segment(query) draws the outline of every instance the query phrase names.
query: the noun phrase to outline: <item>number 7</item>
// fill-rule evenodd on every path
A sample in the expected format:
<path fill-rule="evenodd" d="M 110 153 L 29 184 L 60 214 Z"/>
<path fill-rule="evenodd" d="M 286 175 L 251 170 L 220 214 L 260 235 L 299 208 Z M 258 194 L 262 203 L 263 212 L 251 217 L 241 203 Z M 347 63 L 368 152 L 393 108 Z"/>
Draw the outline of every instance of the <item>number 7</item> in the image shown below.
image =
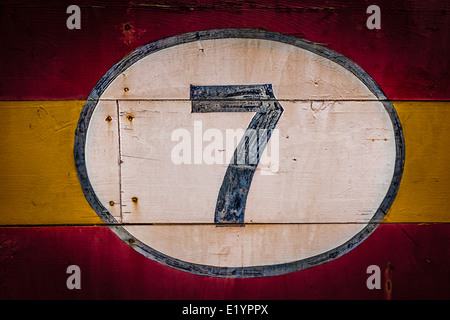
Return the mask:
<path fill-rule="evenodd" d="M 274 96 L 271 84 L 262 85 L 240 85 L 218 86 L 190 86 L 190 96 L 192 103 L 192 113 L 231 112 L 256 112 L 239 143 L 229 164 L 218 195 L 215 211 L 214 222 L 218 224 L 225 223 L 244 223 L 245 209 L 249 190 L 253 176 L 261 156 L 282 113 L 283 109 Z"/>

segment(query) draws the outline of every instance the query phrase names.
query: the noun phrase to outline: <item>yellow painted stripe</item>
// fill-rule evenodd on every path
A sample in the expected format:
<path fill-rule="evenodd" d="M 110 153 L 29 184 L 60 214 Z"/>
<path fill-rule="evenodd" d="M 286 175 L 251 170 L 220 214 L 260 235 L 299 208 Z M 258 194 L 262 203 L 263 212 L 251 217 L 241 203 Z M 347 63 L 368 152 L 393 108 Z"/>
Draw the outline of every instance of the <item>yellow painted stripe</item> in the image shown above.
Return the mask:
<path fill-rule="evenodd" d="M 90 224 L 101 224 L 101 221 L 84 198 L 77 176 L 73 156 L 74 133 L 84 101 L 2 101 L 0 105 L 0 204 L 0 225 Z M 418 223 L 439 222 L 450 222 L 450 102 L 414 102 L 394 102 L 404 130 L 406 153 L 404 174 L 396 200 L 383 222 L 414 222 Z"/>
<path fill-rule="evenodd" d="M 406 148 L 404 172 L 397 197 L 387 216 L 382 222 L 450 222 L 450 102 L 436 102 L 402 101 L 394 104 L 402 124 Z"/>

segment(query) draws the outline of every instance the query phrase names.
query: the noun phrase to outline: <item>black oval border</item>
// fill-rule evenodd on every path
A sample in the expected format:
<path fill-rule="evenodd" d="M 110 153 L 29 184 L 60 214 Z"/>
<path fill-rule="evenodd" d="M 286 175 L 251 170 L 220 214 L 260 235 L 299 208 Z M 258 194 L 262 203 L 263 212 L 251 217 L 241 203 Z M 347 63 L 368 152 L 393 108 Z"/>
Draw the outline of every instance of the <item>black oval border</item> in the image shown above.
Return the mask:
<path fill-rule="evenodd" d="M 377 227 L 390 208 L 397 194 L 403 172 L 405 157 L 405 149 L 402 128 L 394 106 L 387 98 L 378 85 L 365 71 L 354 62 L 332 50 L 315 43 L 292 36 L 264 30 L 244 29 L 216 29 L 187 33 L 178 35 L 153 42 L 136 49 L 108 70 L 95 86 L 89 95 L 81 112 L 75 134 L 74 147 L 74 154 L 76 169 L 84 195 L 91 206 L 103 221 L 121 240 L 146 257 L 173 268 L 195 274 L 217 277 L 259 277 L 280 275 L 313 267 L 338 258 L 353 249 L 367 238 Z M 220 267 L 191 263 L 168 256 L 146 245 L 129 233 L 109 212 L 100 202 L 95 193 L 88 177 L 85 160 L 85 150 L 87 130 L 93 113 L 101 95 L 115 78 L 136 62 L 148 55 L 163 49 L 182 44 L 202 40 L 223 39 L 225 38 L 237 38 L 270 40 L 296 46 L 319 55 L 336 63 L 353 73 L 383 104 L 390 117 L 394 129 L 396 149 L 396 159 L 393 177 L 387 193 L 380 206 L 366 227 L 342 245 L 328 251 L 309 258 L 283 264 L 241 267 Z"/>

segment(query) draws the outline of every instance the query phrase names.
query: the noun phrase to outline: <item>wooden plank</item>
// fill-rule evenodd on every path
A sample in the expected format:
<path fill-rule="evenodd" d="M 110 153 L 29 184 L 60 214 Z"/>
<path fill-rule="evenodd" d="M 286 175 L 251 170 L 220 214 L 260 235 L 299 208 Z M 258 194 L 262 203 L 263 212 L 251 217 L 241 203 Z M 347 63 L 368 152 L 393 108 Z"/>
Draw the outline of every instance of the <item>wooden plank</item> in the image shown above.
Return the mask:
<path fill-rule="evenodd" d="M 4 100 L 29 99 L 85 99 L 95 84 L 111 66 L 137 47 L 153 41 L 186 32 L 222 28 L 246 28 L 270 30 L 297 36 L 313 42 L 321 43 L 353 60 L 371 75 L 390 99 L 415 99 L 436 100 L 449 98 L 448 63 L 449 45 L 447 27 L 450 19 L 448 3 L 436 0 L 424 2 L 419 0 L 400 3 L 385 0 L 376 2 L 381 7 L 382 25 L 381 30 L 368 30 L 366 26 L 368 4 L 364 1 L 334 1 L 328 4 L 318 1 L 301 2 L 297 1 L 261 1 L 257 3 L 241 0 L 226 4 L 213 0 L 203 2 L 167 0 L 159 3 L 125 3 L 118 1 L 80 1 L 82 25 L 80 30 L 68 30 L 65 23 L 68 16 L 65 12 L 71 1 L 50 1 L 38 4 L 27 1 L 8 1 L 3 6 L 0 28 L 4 41 L 3 59 L 9 63 L 2 63 L 0 98 Z"/>
<path fill-rule="evenodd" d="M 87 172 L 89 176 L 90 183 L 96 186 L 96 195 L 99 199 L 104 207 L 109 209 L 108 210 L 115 220 L 121 223 L 121 198 L 120 163 L 121 159 L 120 155 L 119 136 L 118 130 L 119 126 L 118 106 L 116 101 L 101 101 L 97 106 L 93 116 L 99 120 L 98 125 L 90 126 L 86 138 L 86 147 L 91 151 L 86 154 Z"/>
<path fill-rule="evenodd" d="M 73 153 L 74 134 L 80 112 L 84 101 L 13 101 L 0 103 L 0 128 L 2 139 L 0 139 L 0 165 L 1 171 L 0 198 L 3 203 L 0 219 L 0 225 L 34 225 L 57 224 L 96 224 L 102 222 L 86 201 L 82 192 L 75 167 Z"/>
<path fill-rule="evenodd" d="M 107 227 L 4 228 L 0 228 L 0 299 L 245 299 L 403 299 L 450 299 L 448 259 L 450 244 L 449 224 L 382 224 L 366 241 L 346 255 L 320 266 L 280 276 L 248 279 L 204 277 L 178 271 L 150 260 L 139 254 L 119 239 Z M 69 290 L 65 284 L 69 276 L 66 272 L 69 265 L 79 265 L 81 273 L 81 290 Z M 381 268 L 381 289 L 368 290 L 366 283 L 369 276 L 367 269 L 372 264 Z M 390 280 L 390 291 L 387 287 Z"/>
<path fill-rule="evenodd" d="M 5 210 L 0 216 L 2 225 L 69 224 L 100 223 L 101 221 L 87 203 L 81 191 L 73 162 L 73 135 L 83 101 L 42 101 L 30 102 L 4 102 L 0 104 L 2 138 L 1 142 L 2 181 L 0 194 Z M 447 198 L 450 182 L 448 175 L 449 152 L 446 142 L 450 134 L 449 127 L 448 102 L 416 102 L 394 102 L 404 128 L 406 149 L 405 170 L 397 198 L 384 222 L 448 222 L 448 203 Z M 70 208 L 70 214 L 66 211 Z M 50 162 L 52 167 L 48 168 Z"/>

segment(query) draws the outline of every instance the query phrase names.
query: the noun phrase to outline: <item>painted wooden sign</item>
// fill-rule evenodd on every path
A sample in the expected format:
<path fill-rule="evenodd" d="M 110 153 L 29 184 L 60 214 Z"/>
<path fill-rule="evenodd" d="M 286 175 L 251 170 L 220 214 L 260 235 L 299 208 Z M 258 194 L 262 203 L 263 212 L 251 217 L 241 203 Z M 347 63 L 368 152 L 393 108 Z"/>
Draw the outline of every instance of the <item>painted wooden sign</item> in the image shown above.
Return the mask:
<path fill-rule="evenodd" d="M 146 256 L 167 265 L 198 274 L 247 277 L 274 275 L 304 269 L 338 257 L 355 247 L 372 232 L 388 210 L 396 195 L 403 170 L 404 148 L 401 126 L 394 108 L 376 83 L 357 65 L 333 51 L 300 39 L 271 32 L 240 29 L 229 29 L 189 33 L 158 41 L 137 49 L 107 72 L 90 94 L 82 112 L 75 139 L 75 160 L 83 189 L 88 200 L 105 223 L 116 224 L 110 227 L 121 239 Z M 271 145 L 271 156 L 265 149 Z M 260 165 L 261 158 L 266 158 L 265 164 Z"/>
<path fill-rule="evenodd" d="M 0 258 L 0 299 L 235 299 L 450 299 L 450 204 L 448 197 L 450 186 L 449 32 L 449 4 L 440 0 L 399 2 L 379 0 L 372 4 L 362 0 L 308 1 L 284 0 L 232 1 L 165 0 L 157 1 L 50 0 L 38 4 L 25 0 L 8 0 L 1 4 L 0 32 L 3 38 L 0 65 Z M 173 307 L 174 317 L 183 316 L 182 308 Z M 278 316 L 269 301 L 268 313 Z"/>

